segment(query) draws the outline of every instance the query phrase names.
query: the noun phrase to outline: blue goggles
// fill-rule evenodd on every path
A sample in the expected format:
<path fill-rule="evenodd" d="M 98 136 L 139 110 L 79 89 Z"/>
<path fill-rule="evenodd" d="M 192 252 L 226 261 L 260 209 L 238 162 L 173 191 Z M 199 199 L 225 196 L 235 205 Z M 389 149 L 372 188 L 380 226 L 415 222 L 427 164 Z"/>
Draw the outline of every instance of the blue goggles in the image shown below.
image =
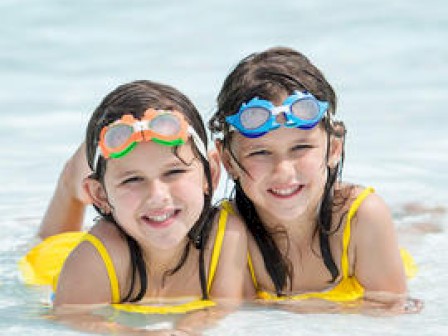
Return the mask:
<path fill-rule="evenodd" d="M 286 98 L 282 105 L 276 106 L 270 101 L 256 97 L 252 99 L 247 103 L 243 103 L 239 110 L 236 114 L 226 117 L 226 122 L 246 137 L 253 138 L 259 137 L 270 131 L 278 128 L 282 125 L 276 121 L 276 116 L 283 112 L 285 119 L 284 126 L 290 128 L 311 129 L 322 119 L 329 106 L 328 102 L 319 101 L 310 92 L 306 92 L 295 91 L 293 94 Z"/>

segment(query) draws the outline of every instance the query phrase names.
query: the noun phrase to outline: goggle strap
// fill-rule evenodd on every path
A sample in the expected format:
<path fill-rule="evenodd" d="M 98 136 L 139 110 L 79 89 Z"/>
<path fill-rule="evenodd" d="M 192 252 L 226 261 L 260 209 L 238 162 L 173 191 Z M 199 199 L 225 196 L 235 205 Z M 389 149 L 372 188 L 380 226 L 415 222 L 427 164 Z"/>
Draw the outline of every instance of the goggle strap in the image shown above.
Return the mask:
<path fill-rule="evenodd" d="M 198 150 L 205 160 L 207 160 L 207 155 L 205 146 L 203 142 L 193 127 L 189 126 L 188 125 L 188 130 Z"/>
<path fill-rule="evenodd" d="M 97 170 L 97 166 L 99 158 L 101 154 L 101 150 L 99 146 L 97 146 L 95 153 L 94 159 L 93 162 L 93 171 L 95 172 Z"/>

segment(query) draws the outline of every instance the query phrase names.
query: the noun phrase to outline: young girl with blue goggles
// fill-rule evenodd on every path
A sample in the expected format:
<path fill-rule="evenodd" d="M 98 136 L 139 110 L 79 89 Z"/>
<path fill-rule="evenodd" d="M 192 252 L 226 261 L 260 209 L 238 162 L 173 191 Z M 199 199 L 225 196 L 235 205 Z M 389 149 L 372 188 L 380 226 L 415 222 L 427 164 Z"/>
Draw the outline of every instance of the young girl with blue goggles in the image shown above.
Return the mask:
<path fill-rule="evenodd" d="M 247 56 L 232 70 L 225 80 L 217 99 L 218 107 L 209 124 L 212 133 L 218 137 L 217 144 L 223 162 L 235 185 L 234 196 L 222 206 L 241 216 L 251 234 L 248 241 L 249 255 L 248 265 L 251 274 L 254 297 L 269 301 L 320 299 L 326 302 L 365 302 L 375 300 L 388 306 L 392 303 L 403 311 L 413 302 L 414 311 L 419 310 L 418 301 L 407 300 L 406 271 L 409 276 L 414 270 L 412 260 L 404 250 L 400 251 L 389 209 L 373 189 L 340 181 L 344 156 L 345 125 L 340 121 L 335 120 L 336 98 L 334 91 L 320 71 L 303 54 L 288 48 L 273 48 Z"/>

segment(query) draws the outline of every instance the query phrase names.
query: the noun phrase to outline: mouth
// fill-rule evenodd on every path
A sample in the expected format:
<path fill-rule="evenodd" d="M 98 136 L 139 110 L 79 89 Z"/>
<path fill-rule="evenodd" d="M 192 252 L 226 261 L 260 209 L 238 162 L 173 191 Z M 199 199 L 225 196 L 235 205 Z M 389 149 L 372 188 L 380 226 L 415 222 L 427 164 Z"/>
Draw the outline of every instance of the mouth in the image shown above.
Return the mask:
<path fill-rule="evenodd" d="M 164 228 L 170 225 L 176 218 L 180 212 L 180 210 L 178 210 L 172 209 L 174 210 L 166 211 L 162 211 L 155 213 L 148 214 L 144 215 L 141 217 L 144 222 L 145 223 L 151 227 L 156 228 Z"/>
<path fill-rule="evenodd" d="M 270 188 L 268 191 L 269 193 L 277 198 L 280 198 L 285 199 L 293 197 L 300 193 L 304 187 L 304 185 L 294 185 L 294 186 L 278 188 Z"/>

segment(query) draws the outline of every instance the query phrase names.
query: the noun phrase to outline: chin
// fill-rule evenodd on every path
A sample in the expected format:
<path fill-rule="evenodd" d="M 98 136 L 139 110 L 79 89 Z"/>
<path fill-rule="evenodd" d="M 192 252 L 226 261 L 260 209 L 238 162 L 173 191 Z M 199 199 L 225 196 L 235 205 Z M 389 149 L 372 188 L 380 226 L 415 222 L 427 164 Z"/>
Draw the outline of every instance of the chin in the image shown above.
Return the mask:
<path fill-rule="evenodd" d="M 277 208 L 275 212 L 270 214 L 280 221 L 290 221 L 295 220 L 305 215 L 305 210 L 303 209 L 296 209 L 298 208 L 290 209 L 283 209 Z"/>

